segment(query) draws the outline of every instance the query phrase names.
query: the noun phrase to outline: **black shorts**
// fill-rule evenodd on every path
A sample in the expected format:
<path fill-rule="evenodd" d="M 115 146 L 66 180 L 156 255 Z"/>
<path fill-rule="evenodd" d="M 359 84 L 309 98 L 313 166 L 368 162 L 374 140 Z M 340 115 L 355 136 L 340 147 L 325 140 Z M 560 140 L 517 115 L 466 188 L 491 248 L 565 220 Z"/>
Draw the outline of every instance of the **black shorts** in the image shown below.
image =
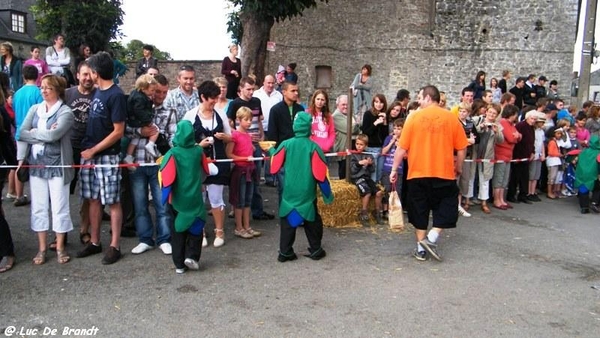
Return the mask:
<path fill-rule="evenodd" d="M 422 230 L 427 230 L 429 221 L 429 215 L 431 211 L 433 215 L 433 226 L 440 228 L 455 228 L 458 218 L 458 196 L 459 190 L 455 180 L 448 180 L 437 178 L 419 178 L 407 180 L 407 209 L 409 222 L 417 229 Z"/>
<path fill-rule="evenodd" d="M 375 183 L 371 178 L 367 177 L 360 177 L 354 182 L 357 187 L 361 198 L 368 194 L 375 195 L 378 191 L 378 189 Z"/>

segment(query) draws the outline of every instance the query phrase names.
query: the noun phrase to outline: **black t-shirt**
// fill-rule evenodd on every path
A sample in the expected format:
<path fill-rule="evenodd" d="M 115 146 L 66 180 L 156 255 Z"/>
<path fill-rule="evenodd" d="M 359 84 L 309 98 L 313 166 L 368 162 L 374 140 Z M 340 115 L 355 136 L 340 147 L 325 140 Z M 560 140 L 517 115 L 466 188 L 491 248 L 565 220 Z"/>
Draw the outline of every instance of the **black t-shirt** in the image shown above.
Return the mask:
<path fill-rule="evenodd" d="M 236 114 L 239 108 L 244 107 L 248 107 L 252 112 L 253 119 L 252 120 L 252 124 L 248 131 L 251 135 L 259 132 L 259 124 L 261 124 L 260 118 L 263 114 L 260 99 L 253 97 L 248 101 L 246 101 L 238 97 L 231 102 L 227 111 L 227 118 L 233 121 L 236 121 Z"/>

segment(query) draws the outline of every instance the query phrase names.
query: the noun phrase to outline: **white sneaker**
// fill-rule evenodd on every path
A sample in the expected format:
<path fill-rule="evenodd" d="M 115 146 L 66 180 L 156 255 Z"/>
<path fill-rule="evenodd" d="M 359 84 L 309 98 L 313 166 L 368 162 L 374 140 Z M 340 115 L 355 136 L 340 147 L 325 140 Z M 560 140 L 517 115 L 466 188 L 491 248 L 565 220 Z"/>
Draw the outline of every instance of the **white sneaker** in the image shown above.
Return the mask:
<path fill-rule="evenodd" d="M 176 270 L 175 270 L 177 274 L 183 274 L 187 271 L 186 270 L 185 268 L 181 268 L 183 269 L 176 268 Z"/>
<path fill-rule="evenodd" d="M 467 217 L 467 218 L 472 216 L 471 214 L 466 211 L 463 207 L 459 205 L 458 207 L 458 211 L 461 216 L 466 217 Z"/>
<path fill-rule="evenodd" d="M 208 246 L 208 242 L 206 237 L 203 237 L 202 243 L 202 247 L 205 248 Z"/>
<path fill-rule="evenodd" d="M 149 154 L 155 158 L 159 157 L 155 144 L 151 142 L 148 142 L 144 147 L 148 154 Z"/>
<path fill-rule="evenodd" d="M 159 246 L 159 247 L 164 254 L 167 255 L 171 255 L 172 253 L 172 247 L 170 243 L 165 243 L 167 242 L 163 243 Z"/>
<path fill-rule="evenodd" d="M 132 254 L 140 254 L 152 249 L 154 248 L 144 243 L 139 243 L 139 244 L 131 250 Z"/>
<path fill-rule="evenodd" d="M 214 247 L 219 247 L 223 246 L 225 242 L 223 238 L 217 237 L 216 236 L 213 244 Z"/>
<path fill-rule="evenodd" d="M 184 262 L 184 263 L 189 269 L 194 270 L 199 270 L 199 266 L 198 262 L 190 258 L 186 258 Z"/>

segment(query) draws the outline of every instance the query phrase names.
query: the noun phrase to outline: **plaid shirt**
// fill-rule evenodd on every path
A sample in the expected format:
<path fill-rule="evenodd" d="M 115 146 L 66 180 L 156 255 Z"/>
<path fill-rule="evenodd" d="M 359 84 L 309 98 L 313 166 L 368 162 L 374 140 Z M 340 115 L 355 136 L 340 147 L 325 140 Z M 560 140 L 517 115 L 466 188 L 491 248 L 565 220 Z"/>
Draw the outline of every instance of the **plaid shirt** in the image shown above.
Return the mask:
<path fill-rule="evenodd" d="M 189 97 L 182 91 L 180 87 L 178 87 L 169 91 L 166 98 L 163 104 L 165 107 L 175 109 L 177 112 L 177 121 L 181 120 L 185 114 L 187 112 L 200 105 L 200 102 L 198 94 L 197 89 L 194 88 L 191 96 Z"/>
<path fill-rule="evenodd" d="M 155 116 L 154 114 L 153 123 L 159 128 L 159 132 L 165 134 L 170 144 L 171 144 L 175 133 L 178 120 L 176 109 L 167 109 L 164 104 L 154 108 Z M 144 148 L 148 141 L 148 138 L 140 137 L 141 128 L 133 128 L 127 127 L 127 134 L 130 136 L 134 135 L 140 138 L 139 142 L 134 152 L 134 156 L 137 163 L 149 163 L 154 162 L 154 158 L 148 154 Z M 169 115 L 171 116 L 169 120 Z"/>

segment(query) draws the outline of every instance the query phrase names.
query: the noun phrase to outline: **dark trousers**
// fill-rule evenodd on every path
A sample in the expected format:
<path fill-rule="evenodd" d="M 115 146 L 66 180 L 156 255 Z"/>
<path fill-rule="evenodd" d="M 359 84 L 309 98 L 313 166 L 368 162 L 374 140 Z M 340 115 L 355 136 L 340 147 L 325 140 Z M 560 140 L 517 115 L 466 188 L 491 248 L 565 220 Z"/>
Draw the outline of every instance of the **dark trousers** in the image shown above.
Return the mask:
<path fill-rule="evenodd" d="M 14 251 L 14 246 L 9 226 L 5 218 L 4 212 L 1 203 L 0 199 L 0 258 L 7 256 L 15 256 Z M 4 183 L 3 181 L 0 181 L 0 192 L 2 191 Z"/>
<path fill-rule="evenodd" d="M 133 204 L 133 200 L 131 192 L 132 187 L 131 186 L 129 175 L 129 170 L 125 168 L 121 172 L 122 177 L 121 184 L 120 200 L 122 211 L 123 219 L 122 223 L 123 227 L 128 228 L 135 230 L 134 218 L 135 214 Z"/>
<path fill-rule="evenodd" d="M 590 207 L 590 203 L 599 204 L 600 202 L 600 183 L 597 179 L 594 183 L 593 191 L 591 193 L 591 200 L 590 197 L 590 192 L 588 191 L 584 193 L 582 193 L 582 188 L 578 193 L 578 198 L 580 206 L 580 208 L 585 209 L 589 208 Z"/>
<path fill-rule="evenodd" d="M 188 231 L 178 232 L 174 229 L 174 221 L 170 223 L 171 232 L 172 259 L 176 269 L 183 269 L 185 266 L 184 262 L 186 258 L 190 258 L 198 262 L 201 256 L 201 247 L 202 235 L 194 235 Z M 174 218 L 176 218 L 177 212 L 171 208 Z"/>
<path fill-rule="evenodd" d="M 516 162 L 511 164 L 511 168 L 510 179 L 508 187 L 507 196 L 509 198 L 514 198 L 517 192 L 517 188 L 519 189 L 518 198 L 526 198 L 528 192 L 529 170 L 528 168 L 529 162 Z"/>
<path fill-rule="evenodd" d="M 314 204 L 316 211 L 315 220 L 311 222 L 305 220 L 303 224 L 304 230 L 310 247 L 309 248 L 310 253 L 315 252 L 321 248 L 321 243 L 323 235 L 323 225 L 321 217 L 318 212 L 316 198 Z M 294 253 L 293 246 L 296 234 L 296 229 L 289 224 L 286 217 L 280 218 L 280 253 L 286 255 L 290 255 Z"/>
<path fill-rule="evenodd" d="M 338 161 L 338 176 L 340 180 L 344 180 L 346 177 L 346 158 L 343 159 Z"/>

